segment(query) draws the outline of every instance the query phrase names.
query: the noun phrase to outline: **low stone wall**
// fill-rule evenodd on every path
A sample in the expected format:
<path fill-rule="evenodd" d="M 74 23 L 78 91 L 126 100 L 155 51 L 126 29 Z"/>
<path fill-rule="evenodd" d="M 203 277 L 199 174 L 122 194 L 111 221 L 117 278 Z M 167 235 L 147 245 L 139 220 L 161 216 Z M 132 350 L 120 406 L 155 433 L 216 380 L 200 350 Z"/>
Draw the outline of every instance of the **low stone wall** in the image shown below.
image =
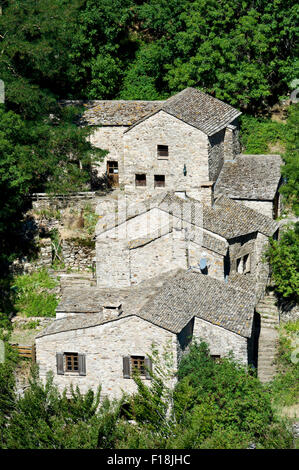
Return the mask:
<path fill-rule="evenodd" d="M 46 193 L 35 193 L 31 195 L 33 209 L 38 211 L 42 210 L 65 209 L 66 207 L 73 206 L 80 209 L 84 207 L 87 203 L 95 207 L 99 202 L 98 198 L 106 195 L 105 191 L 95 191 L 91 192 L 75 192 L 71 194 L 59 194 L 52 196 Z"/>
<path fill-rule="evenodd" d="M 38 322 L 40 327 L 45 328 L 56 319 L 53 317 L 28 317 L 14 316 L 11 321 L 15 329 L 16 328 L 21 328 L 27 325 L 32 322 Z"/>
<path fill-rule="evenodd" d="M 92 268 L 95 257 L 95 245 L 92 241 L 88 242 L 84 239 L 67 239 L 62 241 L 61 249 L 62 248 L 61 254 L 65 268 L 68 268 L 82 270 L 87 270 Z"/>

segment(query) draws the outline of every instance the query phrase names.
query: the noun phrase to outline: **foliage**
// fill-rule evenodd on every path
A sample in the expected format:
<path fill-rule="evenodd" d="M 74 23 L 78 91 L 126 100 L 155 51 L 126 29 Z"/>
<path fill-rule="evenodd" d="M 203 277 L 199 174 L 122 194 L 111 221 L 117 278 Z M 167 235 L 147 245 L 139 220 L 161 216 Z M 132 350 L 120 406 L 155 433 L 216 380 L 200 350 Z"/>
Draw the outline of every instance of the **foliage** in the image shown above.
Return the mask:
<path fill-rule="evenodd" d="M 299 104 L 290 106 L 287 124 L 286 143 L 286 152 L 283 156 L 285 164 L 282 168 L 282 174 L 285 179 L 285 183 L 281 188 L 281 192 L 289 204 L 296 215 L 299 216 L 299 128 L 298 124 L 299 118 Z"/>
<path fill-rule="evenodd" d="M 13 349 L 8 342 L 8 338 L 7 334 L 3 334 L 3 330 L 0 330 L 0 337 L 1 341 L 4 341 L 5 353 L 4 361 L 2 364 L 0 361 L 0 449 L 2 445 L 4 437 L 3 434 L 5 429 L 9 422 L 9 417 L 14 408 L 16 398 L 15 393 L 15 379 L 14 372 L 18 359 L 17 351 Z"/>
<path fill-rule="evenodd" d="M 299 274 L 298 270 L 299 262 L 299 223 L 297 222 L 294 227 L 290 226 L 283 231 L 279 240 L 270 240 L 270 246 L 266 254 L 271 266 L 272 272 L 272 277 L 275 283 L 275 290 L 284 297 L 292 297 L 298 301 L 299 283 Z"/>
<path fill-rule="evenodd" d="M 265 154 L 269 153 L 269 144 L 281 143 L 283 145 L 285 142 L 285 132 L 287 126 L 283 123 L 277 122 L 267 118 L 257 118 L 246 114 L 241 117 L 241 144 L 247 154 Z"/>
<path fill-rule="evenodd" d="M 30 274 L 26 274 L 15 277 L 13 288 L 15 292 L 15 307 L 18 314 L 24 315 L 29 317 L 33 316 L 55 316 L 55 310 L 58 304 L 56 294 L 48 292 L 57 286 L 57 281 L 51 278 L 45 269 L 41 269 Z"/>
<path fill-rule="evenodd" d="M 299 364 L 298 357 L 299 335 L 299 322 L 298 320 L 294 322 L 289 322 L 280 326 L 279 343 L 278 351 L 276 360 L 278 371 L 271 385 L 272 396 L 275 404 L 287 406 L 295 404 L 298 404 L 299 392 Z"/>
<path fill-rule="evenodd" d="M 50 374 L 44 386 L 38 378 L 36 367 L 32 372 L 32 377 L 30 381 L 30 388 L 25 391 L 24 396 L 17 401 L 11 414 L 8 428 L 4 432 L 4 447 L 17 449 L 26 448 L 34 449 L 45 448 L 63 449 L 68 448 L 110 448 L 114 435 L 114 431 L 119 412 L 119 408 L 105 399 L 99 407 L 100 399 L 100 389 L 95 393 L 90 390 L 83 396 L 78 389 L 71 388 L 69 398 L 65 392 L 61 395 L 53 383 L 53 378 Z"/>

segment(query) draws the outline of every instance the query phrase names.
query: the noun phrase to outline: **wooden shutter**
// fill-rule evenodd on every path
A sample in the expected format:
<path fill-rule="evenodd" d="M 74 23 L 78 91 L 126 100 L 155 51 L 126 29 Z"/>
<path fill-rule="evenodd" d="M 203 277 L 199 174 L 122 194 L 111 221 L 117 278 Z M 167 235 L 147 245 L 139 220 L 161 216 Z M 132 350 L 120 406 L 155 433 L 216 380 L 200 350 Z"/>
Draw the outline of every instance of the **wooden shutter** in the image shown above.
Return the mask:
<path fill-rule="evenodd" d="M 150 358 L 145 358 L 145 375 L 146 379 L 151 379 L 151 377 L 150 373 L 152 372 L 152 362 Z"/>
<path fill-rule="evenodd" d="M 64 357 L 63 353 L 57 353 L 56 355 L 57 373 L 59 375 L 64 375 Z"/>
<path fill-rule="evenodd" d="M 129 379 L 130 379 L 130 357 L 128 356 L 124 357 L 123 358 L 123 377 Z"/>
<path fill-rule="evenodd" d="M 84 354 L 78 354 L 78 365 L 79 375 L 81 376 L 85 376 L 86 374 L 86 355 Z"/>

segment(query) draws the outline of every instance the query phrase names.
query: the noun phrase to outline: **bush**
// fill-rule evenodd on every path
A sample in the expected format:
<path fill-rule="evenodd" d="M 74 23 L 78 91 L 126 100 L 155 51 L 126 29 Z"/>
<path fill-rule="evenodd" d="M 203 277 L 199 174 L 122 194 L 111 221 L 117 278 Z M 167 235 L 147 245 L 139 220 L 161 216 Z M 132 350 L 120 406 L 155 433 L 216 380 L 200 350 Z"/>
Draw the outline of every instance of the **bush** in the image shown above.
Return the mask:
<path fill-rule="evenodd" d="M 299 274 L 298 270 L 299 262 L 299 223 L 297 222 L 294 227 L 291 226 L 282 233 L 280 240 L 270 240 L 270 246 L 266 254 L 266 256 L 270 263 L 272 270 L 272 278 L 274 281 L 276 291 L 284 297 L 294 298 L 297 302 L 299 298 L 298 294 L 299 290 Z"/>
<path fill-rule="evenodd" d="M 55 311 L 58 304 L 56 294 L 49 292 L 49 290 L 54 289 L 57 285 L 57 281 L 51 278 L 45 269 L 41 269 L 35 272 L 15 277 L 12 288 L 15 292 L 15 308 L 18 314 L 24 315 L 30 317 L 38 316 L 53 317 L 55 316 Z"/>

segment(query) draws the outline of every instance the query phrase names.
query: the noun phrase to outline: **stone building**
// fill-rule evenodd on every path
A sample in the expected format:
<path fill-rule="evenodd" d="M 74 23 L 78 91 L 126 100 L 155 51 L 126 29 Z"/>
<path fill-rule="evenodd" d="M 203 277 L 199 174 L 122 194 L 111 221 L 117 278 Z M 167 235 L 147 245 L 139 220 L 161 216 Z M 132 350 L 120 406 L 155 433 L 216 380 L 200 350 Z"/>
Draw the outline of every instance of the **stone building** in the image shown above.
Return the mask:
<path fill-rule="evenodd" d="M 51 370 L 60 389 L 77 384 L 82 392 L 101 385 L 103 394 L 116 398 L 124 390 L 132 394 L 136 389 L 131 372 L 137 368 L 144 380 L 150 380 L 150 370 L 156 367 L 151 358 L 152 347 L 158 351 L 163 364 L 163 353 L 167 351 L 172 360 L 172 386 L 179 361 L 193 339 L 203 339 L 209 344 L 211 354 L 216 360 L 232 352 L 242 364 L 257 364 L 259 323 L 255 307 L 264 294 L 269 275 L 269 268 L 262 257 L 270 237 L 277 237 L 278 225 L 273 219 L 279 214 L 280 157 L 276 155 L 241 155 L 238 136 L 238 110 L 195 89 L 189 88 L 164 101 L 100 101 L 86 102 L 81 124 L 96 126 L 92 139 L 93 144 L 109 151 L 104 162 L 98 164 L 99 175 L 106 173 L 112 186 L 124 188 L 121 204 L 106 213 L 102 210 L 96 229 L 96 266 L 97 288 L 66 289 L 56 313 L 56 320 L 36 337 L 36 356 L 42 379 Z"/>
<path fill-rule="evenodd" d="M 256 279 L 267 277 L 267 271 L 261 260 L 261 253 L 269 237 L 277 233 L 278 225 L 271 219 L 246 206 L 237 203 L 223 196 L 219 196 L 212 207 L 190 198 L 183 199 L 172 193 L 164 193 L 133 206 L 129 205 L 126 211 L 119 211 L 100 219 L 96 227 L 97 279 L 98 288 L 127 287 L 177 268 L 187 269 L 205 263 L 209 276 L 222 280 L 233 272 L 249 274 Z"/>
<path fill-rule="evenodd" d="M 281 171 L 280 169 L 283 162 L 279 155 L 244 155 L 240 154 L 232 161 L 225 162 L 215 185 L 214 192 L 215 196 L 222 194 L 232 199 L 275 219 L 280 215 L 281 206 L 280 197 L 278 190 L 282 182 Z"/>
<path fill-rule="evenodd" d="M 166 276 L 155 278 L 141 285 L 126 289 L 108 289 L 73 290 L 68 293 L 67 300 L 63 300 L 58 308 L 60 316 L 36 337 L 36 355 L 39 365 L 41 378 L 45 379 L 48 371 L 53 371 L 55 382 L 61 391 L 72 384 L 79 387 L 83 394 L 89 388 L 95 390 L 101 384 L 103 396 L 119 397 L 122 391 L 129 393 L 136 391 L 136 386 L 132 377 L 133 370 L 138 369 L 144 381 L 150 380 L 150 370 L 155 370 L 156 364 L 153 360 L 153 348 L 159 353 L 160 365 L 166 367 L 165 352 L 171 364 L 171 375 L 168 385 L 173 385 L 178 363 L 192 339 L 204 340 L 209 344 L 211 355 L 216 359 L 233 352 L 235 358 L 244 364 L 250 363 L 254 364 L 256 360 L 256 338 L 258 333 L 254 314 L 255 296 L 236 282 L 225 283 L 195 271 L 174 270 Z"/>

